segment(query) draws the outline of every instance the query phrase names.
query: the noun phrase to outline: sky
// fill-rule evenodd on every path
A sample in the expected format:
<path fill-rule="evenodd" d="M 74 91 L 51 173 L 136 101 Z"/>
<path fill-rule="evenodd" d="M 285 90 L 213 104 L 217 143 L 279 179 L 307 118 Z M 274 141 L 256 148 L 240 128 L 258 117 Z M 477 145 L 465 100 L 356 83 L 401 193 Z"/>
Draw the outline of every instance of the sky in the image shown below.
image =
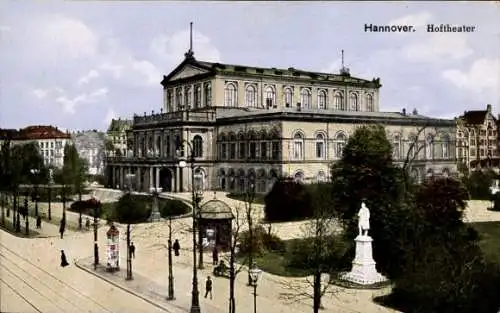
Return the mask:
<path fill-rule="evenodd" d="M 492 2 L 252 2 L 92 1 L 4 1 L 0 2 L 0 128 L 19 128 L 31 125 L 51 125 L 70 130 L 106 129 L 112 118 L 131 118 L 133 114 L 160 110 L 163 102 L 162 77 L 169 74 L 182 60 L 189 45 L 189 22 L 194 22 L 194 53 L 198 60 L 245 65 L 284 68 L 293 67 L 306 70 L 337 73 L 341 65 L 341 50 L 345 51 L 345 63 L 353 76 L 369 79 L 380 77 L 382 85 L 380 92 L 380 107 L 382 111 L 418 110 L 420 114 L 450 119 L 468 110 L 480 110 L 491 104 L 496 115 L 500 110 L 500 4 Z M 427 33 L 426 24 L 447 24 L 475 26 L 475 33 Z M 365 32 L 364 24 L 387 25 L 414 25 L 416 31 L 408 33 L 381 33 Z"/>

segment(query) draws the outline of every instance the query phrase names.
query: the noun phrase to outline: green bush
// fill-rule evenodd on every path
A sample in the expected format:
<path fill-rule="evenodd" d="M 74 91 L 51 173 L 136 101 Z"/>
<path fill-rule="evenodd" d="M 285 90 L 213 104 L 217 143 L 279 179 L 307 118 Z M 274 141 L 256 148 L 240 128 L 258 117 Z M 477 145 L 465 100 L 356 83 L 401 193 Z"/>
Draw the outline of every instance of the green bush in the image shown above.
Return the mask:
<path fill-rule="evenodd" d="M 493 205 L 492 210 L 495 211 L 500 211 L 500 192 L 495 193 L 497 194 L 492 195 L 492 199 Z"/>
<path fill-rule="evenodd" d="M 275 182 L 270 192 L 265 197 L 265 217 L 268 222 L 278 222 L 302 220 L 313 216 L 313 210 L 311 202 L 311 196 L 304 185 L 291 179 L 280 179 Z"/>
<path fill-rule="evenodd" d="M 269 234 L 264 228 L 264 227 L 260 225 L 255 227 L 253 233 L 253 251 L 255 256 L 263 255 L 266 251 L 279 252 L 285 252 L 286 248 L 285 243 L 277 236 L 273 234 Z M 239 253 L 244 255 L 249 253 L 252 241 L 251 240 L 249 231 L 245 231 L 240 233 L 240 240 Z"/>
<path fill-rule="evenodd" d="M 243 201 L 248 201 L 248 195 L 245 193 L 233 193 L 235 192 L 227 194 L 227 197 L 233 199 Z M 253 203 L 261 204 L 265 204 L 264 198 L 265 200 L 265 195 L 263 194 L 256 194 L 253 200 Z"/>
<path fill-rule="evenodd" d="M 174 199 L 160 199 L 159 206 L 160 206 L 159 210 L 162 217 L 176 216 L 181 215 L 188 213 L 190 209 L 187 204 L 180 200 Z"/>
<path fill-rule="evenodd" d="M 464 177 L 462 182 L 468 191 L 470 198 L 474 200 L 486 200 L 490 199 L 490 188 L 492 184 L 495 174 L 494 172 L 490 171 L 485 172 L 480 170 L 472 171 L 468 177 Z"/>

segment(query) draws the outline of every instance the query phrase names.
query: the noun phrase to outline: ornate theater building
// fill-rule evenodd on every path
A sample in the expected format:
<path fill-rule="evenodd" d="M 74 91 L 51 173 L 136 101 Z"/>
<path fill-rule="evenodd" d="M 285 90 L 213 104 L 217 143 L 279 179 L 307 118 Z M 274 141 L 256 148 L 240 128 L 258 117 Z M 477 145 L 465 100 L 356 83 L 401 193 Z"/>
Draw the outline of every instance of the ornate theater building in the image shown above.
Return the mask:
<path fill-rule="evenodd" d="M 416 112 L 379 112 L 379 90 L 381 86 L 379 79 L 367 80 L 350 76 L 348 69 L 342 68 L 339 74 L 310 72 L 293 68 L 283 69 L 257 67 L 206 62 L 195 59 L 193 51 L 189 50 L 180 64 L 162 80 L 164 103 L 159 112 L 134 116 L 132 128 L 127 135 L 127 152 L 124 156 L 107 157 L 108 186 L 146 191 L 151 187 L 161 187 L 164 191 L 181 192 L 190 190 L 194 183 L 198 188 L 242 192 L 249 183 L 253 183 L 257 192 L 268 192 L 277 177 L 292 177 L 304 183 L 328 180 L 331 163 L 339 159 L 350 135 L 361 125 L 380 124 L 385 126 L 389 140 L 394 144 L 394 160 L 401 162 L 411 155 L 410 173 L 418 180 L 430 175 L 448 175 L 456 173 L 456 122 L 452 120 L 436 119 L 420 115 Z M 194 182 L 191 181 L 190 154 L 194 154 Z M 191 142 L 182 149 L 178 149 L 176 142 Z M 180 167 L 181 161 L 188 161 L 188 166 Z"/>

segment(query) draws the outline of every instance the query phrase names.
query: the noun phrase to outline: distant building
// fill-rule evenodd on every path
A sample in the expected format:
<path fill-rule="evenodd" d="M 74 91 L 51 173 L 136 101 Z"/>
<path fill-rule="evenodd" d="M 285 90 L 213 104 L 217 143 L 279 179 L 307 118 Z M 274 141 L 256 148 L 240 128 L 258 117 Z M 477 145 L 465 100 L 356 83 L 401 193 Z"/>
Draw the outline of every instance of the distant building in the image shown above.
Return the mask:
<path fill-rule="evenodd" d="M 4 129 L 0 130 L 0 143 L 10 139 L 11 144 L 22 144 L 30 142 L 35 142 L 39 149 L 40 153 L 43 158 L 45 165 L 59 168 L 63 166 L 64 154 L 64 148 L 67 144 L 71 144 L 71 137 L 69 133 L 63 132 L 56 127 L 52 126 L 46 126 L 39 125 L 35 126 L 29 126 L 19 130 L 11 129 Z"/>
<path fill-rule="evenodd" d="M 500 138 L 498 134 L 500 115 L 496 119 L 492 111 L 492 107 L 489 103 L 485 110 L 481 110 L 465 111 L 457 120 L 457 158 L 459 162 L 467 166 L 468 169 L 479 169 L 490 168 L 496 170 L 500 167 L 499 142 Z"/>
<path fill-rule="evenodd" d="M 126 155 L 127 151 L 127 133 L 131 128 L 133 123 L 132 120 L 122 119 L 113 119 L 110 124 L 106 133 L 106 140 L 110 143 L 107 145 L 112 145 L 113 149 L 114 150 L 110 151 L 110 147 L 105 147 L 107 155 L 112 156 L 122 156 Z"/>
<path fill-rule="evenodd" d="M 418 182 L 429 176 L 439 175 L 446 176 L 456 174 L 456 157 L 455 152 L 456 120 L 438 119 L 421 115 L 416 112 L 380 112 L 379 107 L 380 79 L 368 80 L 351 76 L 347 68 L 342 68 L 339 74 L 313 72 L 292 68 L 284 69 L 213 63 L 196 60 L 190 50 L 184 61 L 162 80 L 164 103 L 159 113 L 134 115 L 129 151 L 121 156 L 107 157 L 107 170 L 108 186 L 126 187 L 130 183 L 135 190 L 148 191 L 150 187 L 161 187 L 165 191 L 184 192 L 195 188 L 242 192 L 252 184 L 259 193 L 269 191 L 277 177 L 291 177 L 305 183 L 325 181 L 329 179 L 331 165 L 340 159 L 349 137 L 362 125 L 377 124 L 384 125 L 389 139 L 393 145 L 393 159 L 401 165 L 409 155 L 412 160 L 408 170 Z M 194 169 L 180 166 L 180 161 L 186 161 L 192 151 L 194 158 Z M 184 151 L 176 143 L 189 141 L 191 146 L 184 145 Z"/>
<path fill-rule="evenodd" d="M 94 130 L 89 131 L 78 131 L 72 133 L 72 139 L 75 146 L 79 154 L 79 156 L 87 162 L 89 174 L 94 175 L 99 175 L 103 174 L 104 168 L 104 155 L 105 133 Z"/>

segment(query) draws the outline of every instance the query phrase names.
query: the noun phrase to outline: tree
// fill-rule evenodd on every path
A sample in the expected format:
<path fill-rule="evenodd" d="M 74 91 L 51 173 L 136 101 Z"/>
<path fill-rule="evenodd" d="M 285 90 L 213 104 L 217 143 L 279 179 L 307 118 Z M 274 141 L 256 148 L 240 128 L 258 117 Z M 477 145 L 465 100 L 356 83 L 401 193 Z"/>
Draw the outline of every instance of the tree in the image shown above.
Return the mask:
<path fill-rule="evenodd" d="M 229 258 L 229 313 L 236 313 L 235 285 L 237 274 L 242 271 L 244 262 L 237 266 L 236 263 L 236 251 L 238 246 L 240 242 L 240 237 L 244 220 L 240 218 L 240 208 L 236 207 L 233 211 L 236 213 L 232 221 L 232 225 L 231 238 L 229 249 L 230 249 Z"/>
<path fill-rule="evenodd" d="M 345 230 L 344 234 L 348 242 L 354 242 L 354 238 L 358 235 L 356 215 L 363 200 L 370 209 L 371 213 L 371 235 L 374 240 L 373 253 L 380 272 L 391 277 L 400 273 L 401 247 L 397 246 L 395 240 L 405 230 L 401 227 L 401 223 L 406 217 L 406 211 L 410 210 L 405 183 L 405 175 L 401 169 L 393 164 L 392 155 L 393 148 L 386 136 L 385 129 L 379 125 L 359 127 L 350 138 L 344 149 L 341 160 L 336 164 L 332 166 L 332 196 L 336 213 L 340 218 Z M 349 250 L 352 258 L 354 254 L 354 246 Z"/>
<path fill-rule="evenodd" d="M 487 171 L 475 170 L 470 173 L 470 175 L 463 178 L 463 182 L 468 191 L 471 199 L 484 200 L 490 200 L 490 188 L 496 175 L 493 171 Z"/>
<path fill-rule="evenodd" d="M 77 193 L 79 197 L 79 201 L 81 201 L 84 184 L 87 178 L 88 174 L 88 166 L 85 160 L 80 157 L 77 150 L 75 146 L 67 144 L 64 148 L 64 162 L 62 172 L 63 179 L 65 184 L 70 184 L 72 187 L 72 194 Z M 79 215 L 79 229 L 83 228 L 82 227 L 82 213 L 80 210 Z"/>
<path fill-rule="evenodd" d="M 275 182 L 270 192 L 265 197 L 265 217 L 268 222 L 279 221 L 287 221 L 298 220 L 313 217 L 310 197 L 305 186 L 293 180 L 286 178 L 281 178 Z"/>
<path fill-rule="evenodd" d="M 127 224 L 127 279 L 129 280 L 133 279 L 132 272 L 132 262 L 130 254 L 130 230 L 131 224 L 139 223 L 143 222 L 147 220 L 151 212 L 151 210 L 146 207 L 145 203 L 130 193 L 126 193 L 119 199 L 115 207 L 115 213 L 112 218 L 120 223 Z"/>
<path fill-rule="evenodd" d="M 336 234 L 336 225 L 334 215 L 331 209 L 333 202 L 329 193 L 318 193 L 312 200 L 312 205 L 314 208 L 314 217 L 310 221 L 308 226 L 303 230 L 305 239 L 299 246 L 294 249 L 292 264 L 297 267 L 300 266 L 311 269 L 313 278 L 312 282 L 307 278 L 301 283 L 284 283 L 285 287 L 291 291 L 282 293 L 281 297 L 288 300 L 299 301 L 305 299 L 312 299 L 313 305 L 313 312 L 318 313 L 322 306 L 321 301 L 323 296 L 327 293 L 331 293 L 335 294 L 339 291 L 331 289 L 332 284 L 338 273 L 343 267 L 343 258 L 347 247 L 342 240 L 338 239 Z M 322 279 L 323 274 L 328 274 L 328 279 Z M 312 287 L 312 293 L 308 292 L 308 287 Z"/>

